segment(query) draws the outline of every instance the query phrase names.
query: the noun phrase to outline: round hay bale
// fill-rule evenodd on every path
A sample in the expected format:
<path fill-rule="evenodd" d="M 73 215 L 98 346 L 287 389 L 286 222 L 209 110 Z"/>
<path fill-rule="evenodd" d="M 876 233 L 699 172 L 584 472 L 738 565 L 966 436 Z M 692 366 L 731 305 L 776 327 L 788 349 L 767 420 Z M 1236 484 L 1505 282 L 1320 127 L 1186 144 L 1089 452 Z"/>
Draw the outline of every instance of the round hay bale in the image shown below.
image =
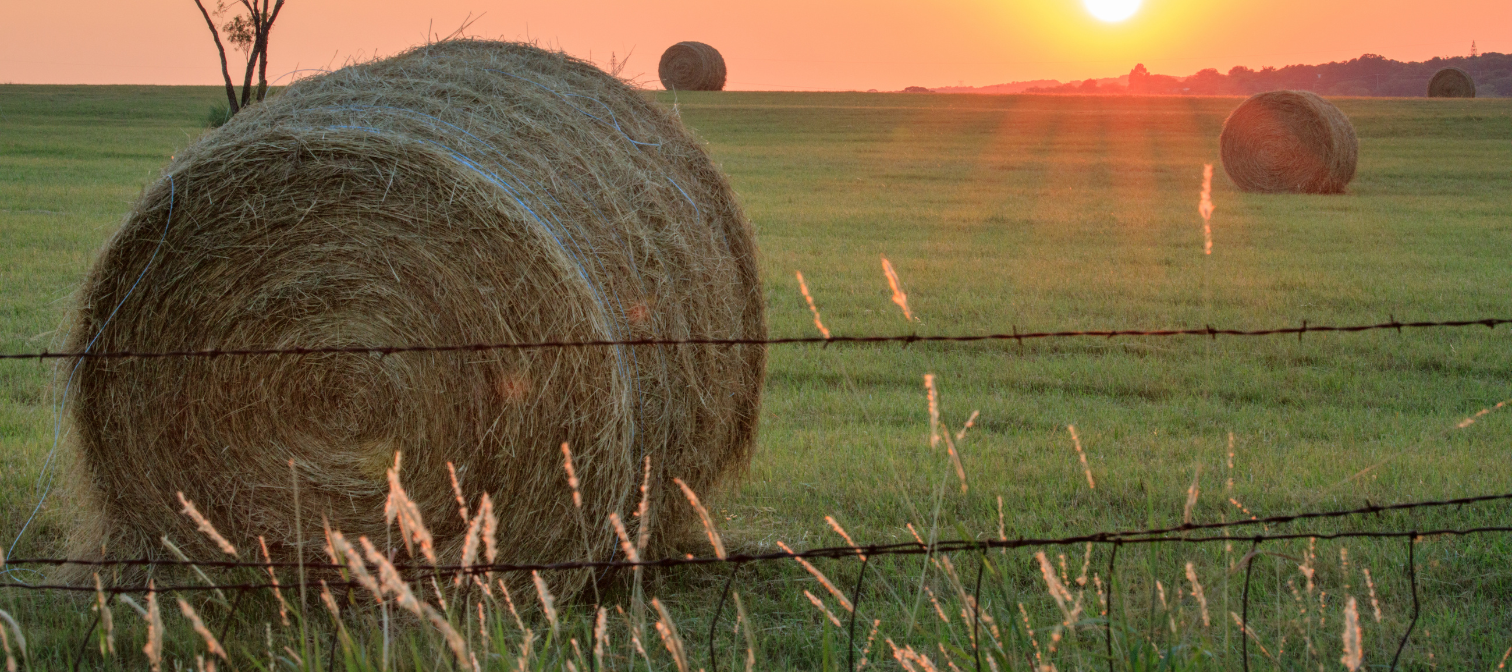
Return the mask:
<path fill-rule="evenodd" d="M 697 41 L 684 41 L 669 47 L 661 57 L 658 68 L 660 81 L 667 90 L 692 91 L 722 91 L 726 82 L 726 66 L 722 55 L 712 46 Z"/>
<path fill-rule="evenodd" d="M 1343 192 L 1355 174 L 1359 143 L 1349 119 L 1336 107 L 1316 94 L 1305 91 L 1272 91 L 1253 96 L 1240 105 L 1226 120 L 1220 137 L 1221 158 L 1225 171 L 1238 187 L 1246 192 L 1331 194 Z"/>
<path fill-rule="evenodd" d="M 1431 78 L 1427 90 L 1427 96 L 1435 98 L 1474 98 L 1476 94 L 1476 87 L 1473 79 L 1469 73 L 1459 68 L 1449 67 L 1440 70 Z"/>
<path fill-rule="evenodd" d="M 299 82 L 270 102 L 250 108 L 178 155 L 138 202 L 87 278 L 71 348 L 99 351 L 164 351 L 658 339 L 763 339 L 767 333 L 752 230 L 726 179 L 678 121 L 630 88 L 584 61 L 521 44 L 466 40 L 441 43 Z M 174 494 L 181 490 L 247 557 L 264 536 L 275 560 L 323 557 L 322 519 L 351 538 L 385 539 L 386 473 L 402 450 L 401 478 L 433 534 L 444 562 L 456 563 L 465 531 L 446 466 L 450 461 L 473 508 L 487 491 L 499 515 L 500 562 L 541 563 L 611 558 L 617 546 L 607 515 L 617 511 L 631 528 L 648 524 L 654 553 L 665 552 L 694 516 L 672 477 L 709 494 L 749 465 L 766 362 L 763 346 L 686 346 L 509 349 L 473 351 L 82 360 L 75 377 L 73 414 L 85 477 L 113 556 L 161 553 L 160 535 L 214 558 Z M 563 464 L 562 443 L 570 444 L 583 491 L 582 515 L 575 511 Z M 635 518 L 645 460 L 650 459 L 650 514 Z M 100 549 L 98 537 L 76 547 Z"/>

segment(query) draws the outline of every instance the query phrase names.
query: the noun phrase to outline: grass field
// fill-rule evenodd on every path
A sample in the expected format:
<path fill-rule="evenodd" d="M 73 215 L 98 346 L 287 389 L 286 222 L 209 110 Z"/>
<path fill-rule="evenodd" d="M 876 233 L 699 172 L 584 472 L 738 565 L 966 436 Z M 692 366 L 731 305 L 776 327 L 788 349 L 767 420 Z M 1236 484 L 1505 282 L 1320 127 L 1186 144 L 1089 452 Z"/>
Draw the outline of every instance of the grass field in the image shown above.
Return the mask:
<path fill-rule="evenodd" d="M 1203 163 L 1215 163 L 1221 122 L 1239 98 L 1195 98 L 720 93 L 679 95 L 675 107 L 730 176 L 757 227 L 773 335 L 816 334 L 793 272 L 802 271 L 827 325 L 835 334 L 953 334 L 1070 329 L 1231 327 L 1512 316 L 1512 103 L 1504 100 L 1338 99 L 1360 135 L 1360 170 L 1348 196 L 1265 196 L 1238 193 L 1219 171 L 1214 183 L 1213 254 L 1205 257 L 1197 203 Z M 1480 329 L 1239 339 L 1138 338 L 957 345 L 782 347 L 772 349 L 759 448 L 745 484 L 715 499 L 727 545 L 748 552 L 840 544 L 823 519 L 832 514 L 858 541 L 905 541 L 909 525 L 944 538 L 997 536 L 1001 496 L 1007 536 L 1047 536 L 1180 523 L 1194 473 L 1201 487 L 1195 519 L 1209 523 L 1240 516 L 1230 497 L 1257 515 L 1512 491 L 1512 409 L 1457 429 L 1459 420 L 1512 396 L 1512 329 Z M 218 93 L 211 88 L 0 87 L 0 352 L 54 349 L 73 294 L 100 245 L 171 153 L 193 141 Z M 1316 563 L 1305 563 L 1307 543 L 1277 544 L 1254 561 L 1258 669 L 1338 668 L 1344 595 L 1368 602 L 1358 570 L 1372 568 L 1383 621 L 1362 613 L 1366 665 L 1385 667 L 1411 614 L 1404 542 L 1353 541 L 1347 572 L 1333 543 L 1319 543 Z M 1240 633 L 1222 611 L 1238 609 L 1235 550 L 1173 546 L 1120 554 L 1119 658 L 1151 654 L 1180 669 L 1235 669 Z M 1417 545 L 1422 617 L 1402 660 L 1407 668 L 1491 669 L 1512 641 L 1512 538 L 1495 536 L 1427 539 Z M 0 531 L 7 546 L 30 516 L 54 434 L 50 367 L 0 362 Z M 823 592 L 800 566 L 785 564 L 749 567 L 737 584 L 756 623 L 762 669 L 824 669 L 843 643 L 801 591 Z M 948 593 L 949 580 L 913 559 L 874 564 L 861 619 L 882 618 L 882 636 L 965 667 L 970 644 L 958 616 L 942 621 L 917 586 Z M 987 608 L 1004 630 L 1005 664 L 1025 670 L 1059 619 L 1031 552 L 996 558 Z M 28 627 L 34 670 L 71 661 L 91 615 L 73 603 L 10 591 L 0 601 Z M 689 569 L 656 574 L 649 587 L 679 614 L 696 663 L 725 570 Z M 944 451 L 929 446 L 923 374 L 937 374 L 945 423 L 958 429 L 974 409 L 981 414 L 960 448 L 971 489 L 962 495 Z M 1512 510 L 1506 503 L 1361 522 L 1396 529 L 1505 524 Z M 1063 669 L 1105 668 L 1098 613 L 1090 606 L 1087 619 L 1048 661 Z M 57 555 L 71 512 L 54 498 L 9 556 Z M 1189 559 L 1204 575 L 1214 623 L 1201 627 L 1192 597 L 1179 598 Z M 905 323 L 881 272 L 881 254 L 895 265 L 918 322 Z M 262 656 L 262 620 L 236 627 L 238 655 Z M 1090 490 L 1065 426 L 1077 426 L 1097 488 Z M 724 629 L 722 668 L 742 660 L 740 639 Z M 820 565 L 844 585 L 856 579 L 855 560 Z M 1320 597 L 1303 590 L 1299 563 L 1318 568 Z M 192 663 L 193 634 L 171 640 L 170 652 Z M 141 665 L 139 637 L 118 662 L 124 670 Z M 1037 640 L 1023 632 L 1018 603 L 1034 618 Z M 1075 577 L 1082 549 L 1064 551 Z"/>

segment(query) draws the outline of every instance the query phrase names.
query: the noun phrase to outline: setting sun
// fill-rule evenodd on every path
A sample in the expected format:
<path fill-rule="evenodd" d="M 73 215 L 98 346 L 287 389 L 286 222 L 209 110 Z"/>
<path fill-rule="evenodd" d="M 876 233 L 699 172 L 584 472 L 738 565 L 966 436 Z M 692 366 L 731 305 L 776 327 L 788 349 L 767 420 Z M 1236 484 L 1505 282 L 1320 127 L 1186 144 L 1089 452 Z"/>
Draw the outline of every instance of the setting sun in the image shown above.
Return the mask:
<path fill-rule="evenodd" d="M 1091 14 L 1098 19 L 1107 22 L 1116 22 L 1124 20 L 1133 15 L 1139 8 L 1142 0 L 1083 0 L 1086 7 Z"/>

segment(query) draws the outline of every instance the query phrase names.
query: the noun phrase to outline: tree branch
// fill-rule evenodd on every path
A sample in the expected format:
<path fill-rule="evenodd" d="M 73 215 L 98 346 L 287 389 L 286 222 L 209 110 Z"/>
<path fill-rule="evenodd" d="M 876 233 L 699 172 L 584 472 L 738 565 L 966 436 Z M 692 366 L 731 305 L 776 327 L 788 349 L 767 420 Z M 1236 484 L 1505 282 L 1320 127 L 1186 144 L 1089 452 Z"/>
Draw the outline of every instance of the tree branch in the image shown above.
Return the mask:
<path fill-rule="evenodd" d="M 206 21 L 219 53 L 229 106 L 230 115 L 236 114 L 240 108 L 237 101 L 233 84 L 229 74 L 228 64 L 225 51 L 217 29 L 210 15 L 200 0 L 195 0 L 196 4 Z"/>

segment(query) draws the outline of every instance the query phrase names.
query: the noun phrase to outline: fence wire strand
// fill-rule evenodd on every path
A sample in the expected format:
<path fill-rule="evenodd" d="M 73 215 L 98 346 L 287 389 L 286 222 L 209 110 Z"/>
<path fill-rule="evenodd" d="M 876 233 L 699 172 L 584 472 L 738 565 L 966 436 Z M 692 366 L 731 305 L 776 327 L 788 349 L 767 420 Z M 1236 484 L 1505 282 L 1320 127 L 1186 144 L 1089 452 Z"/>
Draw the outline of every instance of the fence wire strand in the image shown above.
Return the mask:
<path fill-rule="evenodd" d="M 956 335 L 885 335 L 793 337 L 756 339 L 722 338 L 551 341 L 516 343 L 414 344 L 391 346 L 350 346 L 162 351 L 106 351 L 42 352 L 0 354 L 0 360 L 207 358 L 231 357 L 294 356 L 326 354 L 364 354 L 384 356 L 413 353 L 443 353 L 575 348 L 702 345 L 709 346 L 748 346 L 866 344 L 963 343 L 989 341 L 1017 341 L 1066 338 L 1164 337 L 1192 336 L 1257 337 L 1294 334 L 1300 338 L 1307 333 L 1353 333 L 1384 330 L 1480 327 L 1493 328 L 1512 323 L 1512 319 L 1490 318 L 1462 320 L 1402 322 L 1392 318 L 1386 322 L 1346 326 L 1312 325 L 1305 321 L 1299 326 L 1247 330 L 1216 328 L 1210 325 L 1198 328 L 1148 330 L 1133 329 L 1018 332 L 1016 326 L 1011 332 Z"/>

